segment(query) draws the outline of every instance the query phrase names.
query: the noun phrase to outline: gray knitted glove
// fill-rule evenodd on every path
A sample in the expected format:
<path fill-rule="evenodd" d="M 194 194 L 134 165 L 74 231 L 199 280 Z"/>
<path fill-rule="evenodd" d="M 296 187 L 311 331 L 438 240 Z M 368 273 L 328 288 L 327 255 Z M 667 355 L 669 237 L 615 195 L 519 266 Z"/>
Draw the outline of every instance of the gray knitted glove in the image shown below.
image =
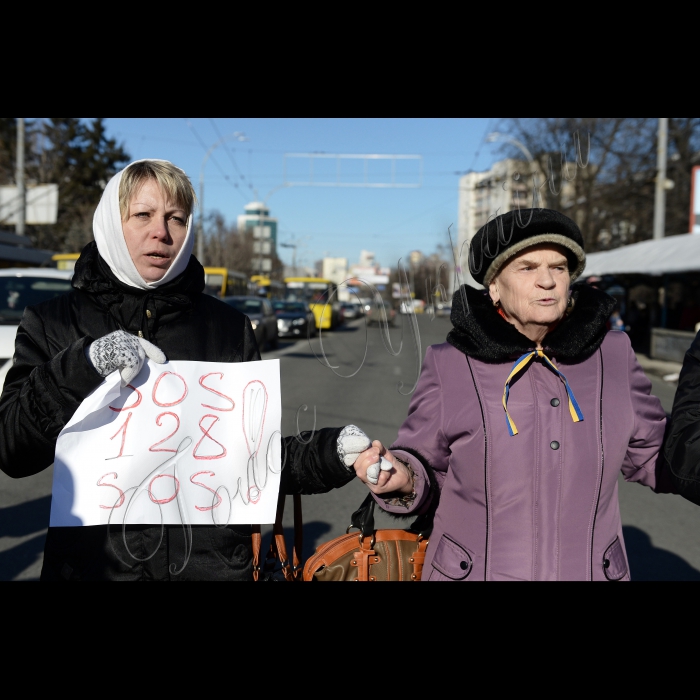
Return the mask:
<path fill-rule="evenodd" d="M 95 370 L 104 378 L 116 370 L 120 370 L 122 387 L 128 385 L 139 373 L 147 356 L 155 362 L 162 365 L 166 360 L 164 353 L 156 346 L 144 339 L 119 330 L 96 340 L 87 347 L 85 351 L 87 358 Z"/>
<path fill-rule="evenodd" d="M 355 425 L 347 425 L 342 430 L 337 441 L 337 452 L 342 463 L 352 472 L 354 462 L 357 460 L 360 453 L 368 449 L 371 445 L 371 441 L 365 433 Z"/>
<path fill-rule="evenodd" d="M 361 453 L 371 447 L 371 439 L 360 429 L 354 425 L 349 425 L 344 427 L 339 435 L 337 443 L 337 449 L 340 460 L 351 472 L 355 462 Z M 373 484 L 377 484 L 379 476 L 380 470 L 392 470 L 392 463 L 382 456 L 378 462 L 369 466 L 366 473 L 368 481 Z"/>

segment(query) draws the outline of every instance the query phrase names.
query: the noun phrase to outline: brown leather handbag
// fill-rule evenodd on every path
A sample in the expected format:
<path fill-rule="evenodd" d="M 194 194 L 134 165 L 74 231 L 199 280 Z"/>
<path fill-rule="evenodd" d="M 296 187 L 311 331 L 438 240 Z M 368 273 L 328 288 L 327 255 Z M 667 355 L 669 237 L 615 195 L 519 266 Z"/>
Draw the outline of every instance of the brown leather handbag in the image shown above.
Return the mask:
<path fill-rule="evenodd" d="M 374 529 L 374 511 L 375 501 L 370 492 L 357 511 L 353 514 L 346 534 L 320 545 L 306 563 L 303 572 L 303 581 L 416 581 L 421 579 L 429 535 L 432 530 L 434 508 L 416 519 L 408 530 L 394 529 Z M 360 531 L 351 533 L 352 528 Z"/>

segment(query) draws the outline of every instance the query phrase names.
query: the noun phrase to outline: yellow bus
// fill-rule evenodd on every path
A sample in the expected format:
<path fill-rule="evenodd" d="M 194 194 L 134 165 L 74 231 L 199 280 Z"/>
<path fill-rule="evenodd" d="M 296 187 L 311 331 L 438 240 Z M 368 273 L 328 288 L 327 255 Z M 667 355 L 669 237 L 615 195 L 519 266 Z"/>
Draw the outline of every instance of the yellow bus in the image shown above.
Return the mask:
<path fill-rule="evenodd" d="M 54 254 L 51 259 L 58 270 L 74 270 L 75 264 L 81 253 L 66 253 L 64 254 Z"/>
<path fill-rule="evenodd" d="M 222 298 L 232 296 L 246 296 L 250 294 L 250 290 L 247 276 L 243 273 L 225 268 L 221 267 L 204 267 L 205 277 L 205 293 Z"/>
<path fill-rule="evenodd" d="M 285 299 L 292 301 L 302 301 L 308 303 L 316 319 L 316 328 L 321 329 L 332 329 L 338 326 L 340 322 L 340 304 L 337 298 L 337 285 L 329 279 L 309 277 L 287 277 L 285 281 Z"/>
<path fill-rule="evenodd" d="M 268 277 L 264 275 L 253 275 L 250 279 L 252 285 L 255 289 L 255 294 L 258 296 L 264 296 L 270 299 L 283 299 L 285 295 L 285 284 L 276 280 L 272 280 Z"/>

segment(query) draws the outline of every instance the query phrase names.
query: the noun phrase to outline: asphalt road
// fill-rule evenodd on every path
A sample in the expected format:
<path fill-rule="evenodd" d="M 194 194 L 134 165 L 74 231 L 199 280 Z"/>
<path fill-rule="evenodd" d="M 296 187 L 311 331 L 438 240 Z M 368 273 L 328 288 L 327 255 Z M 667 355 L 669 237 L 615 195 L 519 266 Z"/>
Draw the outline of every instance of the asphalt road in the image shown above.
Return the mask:
<path fill-rule="evenodd" d="M 422 359 L 427 345 L 443 342 L 450 325 L 448 319 L 418 315 L 420 352 L 407 323 L 401 328 L 391 329 L 389 350 L 385 345 L 378 328 L 365 328 L 364 321 L 353 321 L 338 330 L 311 341 L 281 342 L 279 350 L 264 353 L 264 359 L 280 357 L 283 407 L 282 433 L 288 435 L 305 430 L 313 428 L 315 409 L 317 427 L 340 426 L 353 422 L 374 438 L 390 444 L 407 412 L 411 390 L 418 375 L 418 356 Z M 620 499 L 623 523 L 632 576 L 636 580 L 700 580 L 700 508 L 677 496 L 658 495 L 636 484 L 628 484 L 620 479 Z M 36 580 L 39 575 L 50 504 L 52 469 L 27 479 L 13 480 L 0 473 L 0 580 Z M 351 514 L 362 502 L 366 491 L 361 483 L 354 481 L 344 488 L 322 495 L 303 497 L 304 519 L 304 558 L 308 557 L 318 544 L 344 533 Z M 675 386 L 651 375 L 653 390 L 668 412 L 671 408 Z M 396 527 L 395 521 L 378 513 L 376 519 L 378 527 Z M 291 499 L 284 525 L 291 536 Z M 319 361 L 324 352 L 334 371 Z M 269 541 L 269 528 L 264 531 Z"/>

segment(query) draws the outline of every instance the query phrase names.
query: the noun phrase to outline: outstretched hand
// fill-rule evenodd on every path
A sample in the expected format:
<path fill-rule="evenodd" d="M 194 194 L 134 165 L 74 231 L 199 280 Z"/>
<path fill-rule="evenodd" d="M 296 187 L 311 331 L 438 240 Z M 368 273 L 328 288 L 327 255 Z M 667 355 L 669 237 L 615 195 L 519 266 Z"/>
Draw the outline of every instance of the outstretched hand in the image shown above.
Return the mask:
<path fill-rule="evenodd" d="M 358 478 L 365 483 L 372 492 L 377 494 L 394 493 L 405 495 L 410 494 L 413 488 L 413 481 L 408 468 L 389 451 L 385 448 L 380 441 L 374 440 L 370 448 L 361 453 L 353 465 Z"/>

